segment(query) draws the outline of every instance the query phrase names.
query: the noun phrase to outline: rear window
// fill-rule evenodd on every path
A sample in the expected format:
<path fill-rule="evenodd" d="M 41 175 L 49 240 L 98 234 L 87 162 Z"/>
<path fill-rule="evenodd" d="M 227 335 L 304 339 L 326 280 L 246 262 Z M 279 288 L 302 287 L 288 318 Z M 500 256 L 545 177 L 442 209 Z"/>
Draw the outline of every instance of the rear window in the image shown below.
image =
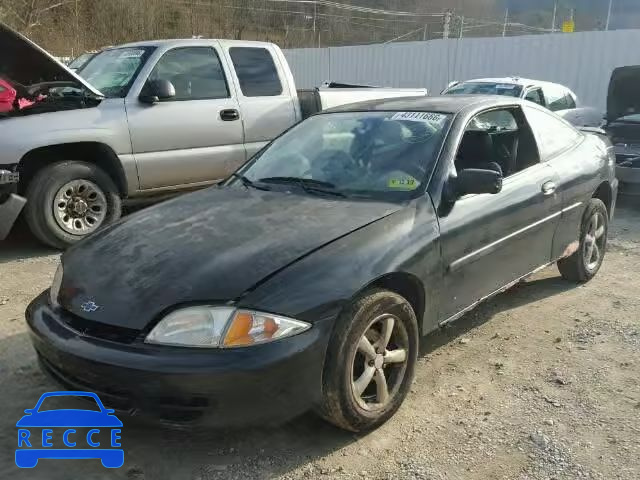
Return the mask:
<path fill-rule="evenodd" d="M 519 97 L 522 92 L 522 86 L 516 84 L 488 82 L 463 82 L 448 89 L 445 93 L 447 95 L 473 94 L 490 95 L 498 95 L 514 97 Z"/>
<path fill-rule="evenodd" d="M 266 48 L 243 47 L 232 47 L 229 51 L 240 85 L 243 95 L 247 97 L 277 96 L 283 93 L 282 85 L 278 75 L 277 69 L 270 52 Z"/>
<path fill-rule="evenodd" d="M 544 87 L 544 92 L 547 102 L 547 108 L 552 111 L 557 111 L 577 108 L 573 97 L 567 89 L 559 85 L 549 85 Z"/>

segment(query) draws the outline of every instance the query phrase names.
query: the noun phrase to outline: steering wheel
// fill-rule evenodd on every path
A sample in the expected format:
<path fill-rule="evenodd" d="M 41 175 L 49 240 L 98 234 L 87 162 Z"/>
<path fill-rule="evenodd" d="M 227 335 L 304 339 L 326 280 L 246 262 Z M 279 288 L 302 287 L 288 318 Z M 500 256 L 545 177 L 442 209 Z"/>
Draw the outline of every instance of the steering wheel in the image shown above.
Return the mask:
<path fill-rule="evenodd" d="M 308 172 L 314 178 L 332 183 L 344 183 L 354 180 L 359 177 L 360 173 L 355 161 L 351 155 L 341 150 L 335 149 L 333 150 L 324 150 L 315 158 Z"/>

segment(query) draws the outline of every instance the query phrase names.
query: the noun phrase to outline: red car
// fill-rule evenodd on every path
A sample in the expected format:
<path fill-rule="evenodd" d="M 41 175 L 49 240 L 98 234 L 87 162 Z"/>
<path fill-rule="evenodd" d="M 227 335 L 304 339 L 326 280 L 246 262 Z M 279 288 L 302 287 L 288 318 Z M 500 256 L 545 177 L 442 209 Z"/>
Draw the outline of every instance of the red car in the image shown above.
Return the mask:
<path fill-rule="evenodd" d="M 0 79 L 0 112 L 8 112 L 14 109 L 14 103 L 16 96 L 17 92 L 7 81 Z"/>
<path fill-rule="evenodd" d="M 6 80 L 0 78 L 0 112 L 8 112 L 14 110 L 17 93 L 17 90 Z M 22 109 L 32 105 L 36 102 L 25 98 L 18 98 L 18 109 Z M 40 100 L 44 98 L 41 94 L 36 100 Z"/>

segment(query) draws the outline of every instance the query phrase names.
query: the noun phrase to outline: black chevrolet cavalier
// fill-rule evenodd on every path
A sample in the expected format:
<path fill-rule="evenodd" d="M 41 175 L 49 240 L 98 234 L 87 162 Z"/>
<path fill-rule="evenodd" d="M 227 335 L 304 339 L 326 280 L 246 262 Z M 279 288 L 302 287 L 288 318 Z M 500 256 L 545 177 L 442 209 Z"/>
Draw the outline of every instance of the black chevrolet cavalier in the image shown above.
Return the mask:
<path fill-rule="evenodd" d="M 271 422 L 314 409 L 334 424 L 352 431 L 372 430 L 391 417 L 404 401 L 414 376 L 419 343 L 422 336 L 452 321 L 482 301 L 555 261 L 563 277 L 576 283 L 590 280 L 601 267 L 617 191 L 613 153 L 606 137 L 578 131 L 557 116 L 532 104 L 511 97 L 453 97 L 391 100 L 345 107 L 311 117 L 280 136 L 223 184 L 169 201 L 134 215 L 94 235 L 65 252 L 51 288 L 33 301 L 25 313 L 42 368 L 67 388 L 96 391 L 107 405 L 179 421 L 206 418 L 220 424 Z"/>

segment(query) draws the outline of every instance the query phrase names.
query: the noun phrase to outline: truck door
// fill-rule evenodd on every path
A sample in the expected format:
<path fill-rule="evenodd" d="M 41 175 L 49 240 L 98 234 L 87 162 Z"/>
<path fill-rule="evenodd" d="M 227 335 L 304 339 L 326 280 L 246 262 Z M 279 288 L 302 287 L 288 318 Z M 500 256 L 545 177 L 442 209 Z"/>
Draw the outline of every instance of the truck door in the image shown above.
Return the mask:
<path fill-rule="evenodd" d="M 245 162 L 244 135 L 239 106 L 228 81 L 216 46 L 188 46 L 173 48 L 162 53 L 147 78 L 147 86 L 151 81 L 168 80 L 174 85 L 176 96 L 152 104 L 141 102 L 137 94 L 126 98 L 126 107 L 133 152 L 137 166 L 141 189 L 150 189 L 201 183 L 223 178 Z"/>
<path fill-rule="evenodd" d="M 233 76 L 238 88 L 238 101 L 243 114 L 243 122 L 245 130 L 245 146 L 247 153 L 247 158 L 251 158 L 260 149 L 296 122 L 296 105 L 297 97 L 293 83 L 284 59 L 279 56 L 274 48 L 263 46 L 237 46 L 230 43 L 224 46 L 225 52 L 234 68 Z"/>

